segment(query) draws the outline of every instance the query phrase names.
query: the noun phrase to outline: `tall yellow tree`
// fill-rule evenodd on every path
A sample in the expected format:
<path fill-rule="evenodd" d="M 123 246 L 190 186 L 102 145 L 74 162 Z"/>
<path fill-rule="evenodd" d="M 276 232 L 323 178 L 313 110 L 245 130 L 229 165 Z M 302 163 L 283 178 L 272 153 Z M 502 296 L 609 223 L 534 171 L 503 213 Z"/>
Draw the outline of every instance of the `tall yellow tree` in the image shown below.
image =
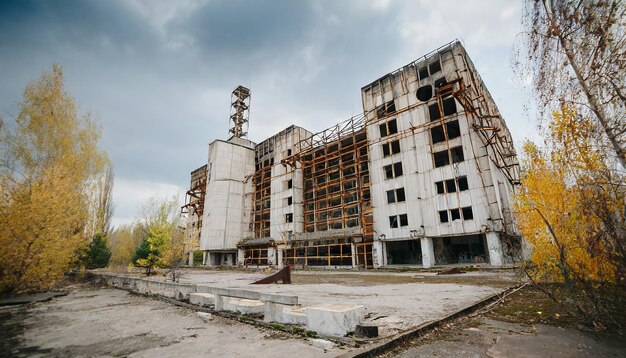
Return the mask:
<path fill-rule="evenodd" d="M 2 125 L 0 177 L 0 292 L 4 293 L 16 291 L 45 289 L 53 286 L 71 265 L 88 238 L 85 230 L 89 219 L 89 202 L 90 192 L 107 159 L 105 154 L 96 147 L 102 131 L 88 115 L 79 115 L 76 102 L 65 90 L 62 69 L 55 65 L 35 81 L 28 83 L 24 90 L 19 112 L 12 130 Z"/>
<path fill-rule="evenodd" d="M 626 221 L 625 203 L 626 195 L 625 177 L 613 155 L 609 155 L 598 134 L 598 129 L 592 120 L 579 116 L 574 107 L 566 106 L 554 113 L 548 124 L 548 135 L 542 147 L 529 142 L 525 144 L 522 181 L 522 189 L 517 196 L 517 214 L 520 230 L 533 249 L 532 264 L 527 271 L 533 280 L 541 282 L 564 282 L 564 289 L 550 293 L 553 298 L 561 299 L 568 298 L 575 302 L 579 312 L 592 321 L 601 322 L 611 317 L 611 305 L 617 302 L 610 297 L 623 298 L 624 291 L 620 288 L 619 273 L 626 265 L 625 245 Z"/>

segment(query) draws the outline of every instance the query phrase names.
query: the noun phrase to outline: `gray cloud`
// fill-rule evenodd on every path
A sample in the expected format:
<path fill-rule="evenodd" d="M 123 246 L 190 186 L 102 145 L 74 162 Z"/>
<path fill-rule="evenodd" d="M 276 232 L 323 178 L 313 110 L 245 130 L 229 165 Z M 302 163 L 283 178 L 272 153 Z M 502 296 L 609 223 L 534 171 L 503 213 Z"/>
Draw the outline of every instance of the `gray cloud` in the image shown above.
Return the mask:
<path fill-rule="evenodd" d="M 463 4 L 446 1 L 376 1 L 206 1 L 5 1 L 0 2 L 0 110 L 6 118 L 14 115 L 24 85 L 56 62 L 64 67 L 67 87 L 84 109 L 93 111 L 104 129 L 102 148 L 108 151 L 114 163 L 117 177 L 124 188 L 116 216 L 131 218 L 137 201 L 153 188 L 186 188 L 189 172 L 206 161 L 208 141 L 227 136 L 230 91 L 240 83 L 252 88 L 250 139 L 259 141 L 294 122 L 315 132 L 361 111 L 360 87 L 453 39 L 455 35 L 463 36 L 467 48 L 513 130 L 520 135 L 529 135 L 528 123 L 522 122 L 519 90 L 512 80 L 509 59 L 513 39 L 519 28 L 519 5 L 484 0 Z M 132 196 L 132 185 L 141 186 L 141 195 Z"/>

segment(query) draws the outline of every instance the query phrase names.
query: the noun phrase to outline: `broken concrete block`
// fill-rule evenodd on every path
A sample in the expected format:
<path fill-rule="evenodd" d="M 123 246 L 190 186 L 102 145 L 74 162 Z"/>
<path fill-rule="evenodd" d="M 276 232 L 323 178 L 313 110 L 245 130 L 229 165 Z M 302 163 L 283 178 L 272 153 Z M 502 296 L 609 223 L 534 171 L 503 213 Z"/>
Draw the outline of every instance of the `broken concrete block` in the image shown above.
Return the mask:
<path fill-rule="evenodd" d="M 189 297 L 190 301 L 190 303 L 196 305 L 204 307 L 208 307 L 210 305 L 214 305 L 215 301 L 215 297 L 213 294 L 205 293 L 190 293 Z"/>
<path fill-rule="evenodd" d="M 330 341 L 322 339 L 309 339 L 309 342 L 314 346 L 325 350 L 329 350 L 333 348 L 334 347 L 334 343 Z"/>
<path fill-rule="evenodd" d="M 306 325 L 306 316 L 305 309 L 298 306 L 285 305 L 272 302 L 265 302 L 264 321 L 267 322 L 273 322 L 291 324 Z"/>
<path fill-rule="evenodd" d="M 365 310 L 363 306 L 359 305 L 327 305 L 319 305 L 306 308 L 307 325 L 309 329 L 314 330 L 320 333 L 333 336 L 344 336 L 350 332 L 354 331 L 357 325 L 363 320 Z"/>

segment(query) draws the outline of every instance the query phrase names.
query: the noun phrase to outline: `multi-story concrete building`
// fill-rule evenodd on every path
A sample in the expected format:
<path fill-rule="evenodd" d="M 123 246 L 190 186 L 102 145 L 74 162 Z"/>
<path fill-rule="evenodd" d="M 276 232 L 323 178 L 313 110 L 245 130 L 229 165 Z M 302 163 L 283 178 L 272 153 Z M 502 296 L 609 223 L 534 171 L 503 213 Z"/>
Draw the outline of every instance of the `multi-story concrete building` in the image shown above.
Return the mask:
<path fill-rule="evenodd" d="M 281 265 L 340 267 L 349 266 L 424 265 L 479 262 L 501 265 L 511 260 L 514 252 L 519 252 L 522 246 L 511 215 L 511 197 L 518 182 L 518 165 L 510 134 L 493 100 L 461 44 L 455 41 L 361 88 L 363 114 L 315 134 L 295 125 L 256 145 L 235 133 L 244 133 L 237 125 L 248 121 L 233 115 L 233 137 L 227 141 L 215 141 L 210 145 L 206 194 L 201 231 L 200 249 L 209 253 L 204 264 Z"/>

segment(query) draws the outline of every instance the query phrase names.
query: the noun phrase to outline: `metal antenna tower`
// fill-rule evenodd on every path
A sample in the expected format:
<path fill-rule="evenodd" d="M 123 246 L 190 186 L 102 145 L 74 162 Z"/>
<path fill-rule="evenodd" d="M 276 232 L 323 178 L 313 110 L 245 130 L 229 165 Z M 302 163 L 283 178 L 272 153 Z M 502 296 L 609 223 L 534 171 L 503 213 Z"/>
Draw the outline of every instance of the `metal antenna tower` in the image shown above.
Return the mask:
<path fill-rule="evenodd" d="M 234 135 L 232 136 L 241 138 L 247 136 L 249 116 L 250 100 L 250 89 L 240 85 L 231 93 L 231 106 L 230 117 L 231 127 L 228 131 Z"/>

